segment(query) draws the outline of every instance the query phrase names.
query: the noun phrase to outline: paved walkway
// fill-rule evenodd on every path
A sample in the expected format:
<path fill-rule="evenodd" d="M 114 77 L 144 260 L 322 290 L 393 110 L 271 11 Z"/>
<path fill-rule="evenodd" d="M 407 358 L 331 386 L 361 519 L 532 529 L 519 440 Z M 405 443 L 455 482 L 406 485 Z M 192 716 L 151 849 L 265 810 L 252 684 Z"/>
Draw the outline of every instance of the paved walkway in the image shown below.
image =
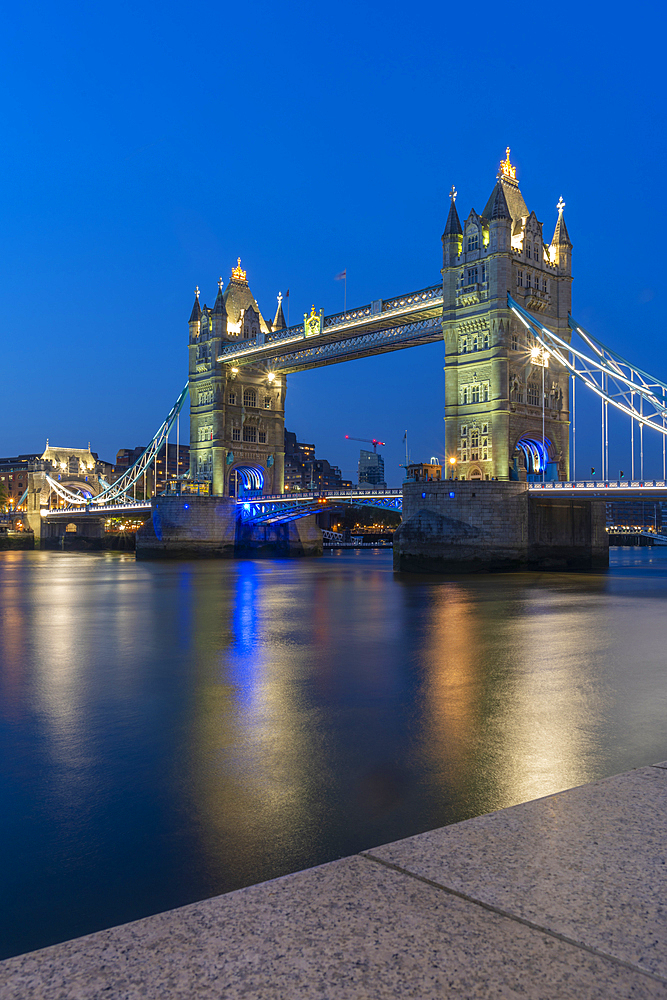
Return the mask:
<path fill-rule="evenodd" d="M 667 766 L 664 762 L 388 845 L 323 866 L 95 934 L 0 963 L 1 1000 L 255 1000 L 374 1000 L 378 998 L 520 998 L 524 1000 L 667 998 Z"/>

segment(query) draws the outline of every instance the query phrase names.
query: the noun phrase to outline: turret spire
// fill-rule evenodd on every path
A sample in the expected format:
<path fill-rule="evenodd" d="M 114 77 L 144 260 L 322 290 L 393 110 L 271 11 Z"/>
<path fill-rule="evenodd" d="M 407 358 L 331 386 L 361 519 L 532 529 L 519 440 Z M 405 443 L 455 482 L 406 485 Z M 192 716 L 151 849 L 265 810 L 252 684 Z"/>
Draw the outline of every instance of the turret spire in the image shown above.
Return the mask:
<path fill-rule="evenodd" d="M 199 302 L 199 298 L 200 292 L 198 285 L 195 290 L 195 300 L 189 321 L 190 322 L 198 322 L 201 318 L 201 310 Z"/>
<path fill-rule="evenodd" d="M 445 228 L 443 235 L 443 239 L 449 236 L 461 236 L 463 232 L 461 224 L 455 204 L 457 193 L 455 186 L 453 184 L 449 195 L 451 202 Z"/>
<path fill-rule="evenodd" d="M 218 291 L 213 310 L 213 314 L 216 315 L 226 314 L 226 310 L 222 288 L 223 284 L 223 279 L 220 277 L 218 281 Z"/>
<path fill-rule="evenodd" d="M 552 246 L 572 247 L 563 215 L 565 204 L 561 194 L 557 207 L 559 213 L 552 241 Z"/>
<path fill-rule="evenodd" d="M 274 320 L 273 319 L 272 330 L 286 329 L 286 324 L 282 306 L 282 301 L 283 297 L 280 291 L 277 297 L 278 305 Z"/>

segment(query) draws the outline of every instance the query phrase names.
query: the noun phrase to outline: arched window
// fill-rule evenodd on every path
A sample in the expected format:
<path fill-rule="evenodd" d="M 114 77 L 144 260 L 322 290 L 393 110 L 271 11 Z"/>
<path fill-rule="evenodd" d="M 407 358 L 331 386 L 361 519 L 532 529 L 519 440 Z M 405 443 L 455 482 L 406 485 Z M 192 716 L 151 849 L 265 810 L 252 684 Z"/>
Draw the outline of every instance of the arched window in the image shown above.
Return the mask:
<path fill-rule="evenodd" d="M 468 338 L 464 337 L 462 341 L 461 349 L 461 353 L 467 353 L 468 351 Z"/>
<path fill-rule="evenodd" d="M 483 401 L 488 403 L 489 399 L 489 388 L 488 384 L 484 386 L 483 395 Z"/>
<path fill-rule="evenodd" d="M 468 403 L 468 387 L 464 387 L 462 391 L 462 402 L 464 405 Z"/>
<path fill-rule="evenodd" d="M 483 349 L 486 350 L 489 348 L 489 334 L 487 333 L 488 334 L 484 334 L 483 341 Z"/>
<path fill-rule="evenodd" d="M 472 345 L 472 349 L 475 353 L 478 349 L 478 337 L 475 335 L 473 338 Z"/>
<path fill-rule="evenodd" d="M 245 388 L 243 392 L 243 405 L 247 407 L 257 407 L 257 398 L 256 391 L 251 388 Z"/>
<path fill-rule="evenodd" d="M 472 388 L 472 403 L 480 403 L 480 386 L 476 383 Z"/>
<path fill-rule="evenodd" d="M 477 228 L 473 228 L 469 230 L 467 240 L 467 252 L 475 251 L 479 249 L 479 234 Z"/>

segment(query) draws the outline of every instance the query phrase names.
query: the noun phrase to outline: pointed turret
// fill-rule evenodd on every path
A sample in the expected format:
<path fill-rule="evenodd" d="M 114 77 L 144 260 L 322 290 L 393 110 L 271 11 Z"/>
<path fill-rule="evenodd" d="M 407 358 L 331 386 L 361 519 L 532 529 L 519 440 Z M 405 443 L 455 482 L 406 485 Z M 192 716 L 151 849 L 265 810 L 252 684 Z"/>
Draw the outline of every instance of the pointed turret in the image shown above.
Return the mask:
<path fill-rule="evenodd" d="M 559 213 L 551 245 L 561 247 L 572 247 L 563 214 L 565 203 L 561 195 L 557 206 Z"/>
<path fill-rule="evenodd" d="M 456 260 L 461 252 L 463 237 L 463 231 L 462 227 L 455 204 L 457 193 L 455 186 L 453 184 L 449 195 L 451 202 L 444 232 L 442 236 L 443 252 L 443 263 L 445 268 L 450 267 Z"/>
<path fill-rule="evenodd" d="M 220 276 L 218 283 L 218 291 L 213 310 L 213 316 L 226 315 L 226 310 L 223 292 L 223 280 Z"/>
<path fill-rule="evenodd" d="M 568 233 L 563 214 L 565 203 L 561 195 L 557 207 L 559 214 L 550 248 L 549 254 L 551 261 L 568 273 L 571 273 L 571 256 L 572 244 Z"/>
<path fill-rule="evenodd" d="M 451 202 L 445 228 L 442 239 L 446 237 L 452 237 L 462 236 L 463 231 L 456 207 L 455 202 L 457 195 L 456 189 L 453 185 L 450 194 Z"/>
<path fill-rule="evenodd" d="M 199 302 L 199 298 L 200 292 L 198 285 L 195 291 L 195 300 L 189 321 L 188 323 L 199 322 L 201 318 L 201 310 Z"/>
<path fill-rule="evenodd" d="M 274 320 L 273 319 L 272 330 L 279 330 L 286 329 L 286 324 L 282 306 L 282 292 L 277 295 L 278 305 Z"/>

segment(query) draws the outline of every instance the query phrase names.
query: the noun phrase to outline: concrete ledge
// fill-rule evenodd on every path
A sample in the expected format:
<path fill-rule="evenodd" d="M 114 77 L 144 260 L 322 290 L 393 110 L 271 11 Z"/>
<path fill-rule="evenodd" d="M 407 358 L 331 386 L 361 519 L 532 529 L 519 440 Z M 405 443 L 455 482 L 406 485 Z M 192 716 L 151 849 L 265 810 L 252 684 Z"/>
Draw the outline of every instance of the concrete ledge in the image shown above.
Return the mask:
<path fill-rule="evenodd" d="M 4 1000 L 139 1000 L 322 998 L 369 1000 L 389 998 L 535 998 L 539 1000 L 667 998 L 667 869 L 664 831 L 667 827 L 667 766 L 663 763 L 405 840 L 357 856 L 95 934 L 0 963 L 0 994 Z"/>

